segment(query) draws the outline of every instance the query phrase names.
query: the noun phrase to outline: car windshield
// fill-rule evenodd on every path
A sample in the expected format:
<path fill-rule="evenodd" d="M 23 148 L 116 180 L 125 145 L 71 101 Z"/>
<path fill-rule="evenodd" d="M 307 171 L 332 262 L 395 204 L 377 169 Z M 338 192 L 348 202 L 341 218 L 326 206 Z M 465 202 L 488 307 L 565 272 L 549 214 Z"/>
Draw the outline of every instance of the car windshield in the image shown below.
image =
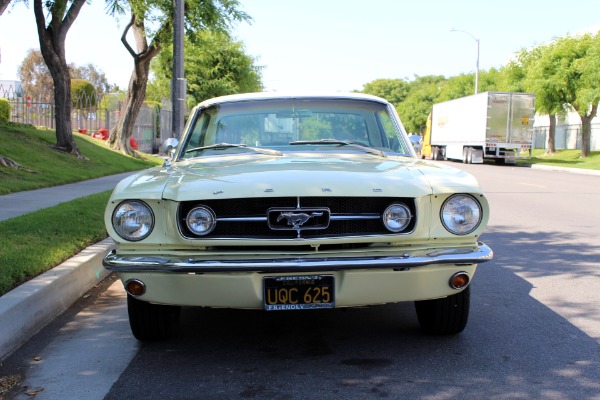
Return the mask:
<path fill-rule="evenodd" d="M 368 153 L 378 156 L 385 156 L 389 154 L 411 155 L 394 115 L 385 104 L 373 101 L 356 99 L 324 99 L 303 98 L 299 99 L 276 99 L 229 102 L 198 109 L 193 115 L 178 158 L 189 158 L 208 155 L 247 152 L 279 154 L 284 151 L 329 151 L 336 150 Z"/>

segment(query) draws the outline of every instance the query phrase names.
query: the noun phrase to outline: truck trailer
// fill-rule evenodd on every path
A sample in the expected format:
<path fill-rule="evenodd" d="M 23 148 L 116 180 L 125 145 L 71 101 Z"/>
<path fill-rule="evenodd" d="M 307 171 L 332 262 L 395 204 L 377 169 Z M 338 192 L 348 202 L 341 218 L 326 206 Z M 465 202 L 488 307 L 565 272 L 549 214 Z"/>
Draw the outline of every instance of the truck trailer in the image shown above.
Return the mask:
<path fill-rule="evenodd" d="M 484 92 L 436 104 L 435 103 L 429 116 L 423 138 L 422 156 L 438 160 L 453 159 L 468 163 L 483 163 L 483 159 L 494 159 L 497 164 L 510 163 L 514 164 L 518 158 L 530 158 L 531 154 L 533 131 L 535 95 L 529 93 Z"/>

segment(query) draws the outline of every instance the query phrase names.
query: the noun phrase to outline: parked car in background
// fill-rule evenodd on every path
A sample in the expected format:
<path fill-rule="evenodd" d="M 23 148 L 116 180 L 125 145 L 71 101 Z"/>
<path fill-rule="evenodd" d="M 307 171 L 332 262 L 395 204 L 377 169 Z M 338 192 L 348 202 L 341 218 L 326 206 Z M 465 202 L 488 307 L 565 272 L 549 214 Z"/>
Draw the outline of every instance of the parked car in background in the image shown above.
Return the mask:
<path fill-rule="evenodd" d="M 411 134 L 413 135 L 409 135 L 409 139 L 417 155 L 421 155 L 422 144 L 422 140 L 421 136 L 416 134 Z"/>
<path fill-rule="evenodd" d="M 492 249 L 478 241 L 488 221 L 489 205 L 479 185 L 471 175 L 453 168 L 418 159 L 393 106 L 383 99 L 362 94 L 300 95 L 260 93 L 221 97 L 205 101 L 193 109 L 180 142 L 171 141 L 171 159 L 162 166 L 134 174 L 117 185 L 106 208 L 105 224 L 118 247 L 104 258 L 105 268 L 119 272 L 126 291 L 130 323 L 134 336 L 140 340 L 167 339 L 177 320 L 181 306 L 251 309 L 271 311 L 315 310 L 414 301 L 418 320 L 425 333 L 454 334 L 463 331 L 469 315 L 470 285 L 478 264 L 492 259 Z"/>

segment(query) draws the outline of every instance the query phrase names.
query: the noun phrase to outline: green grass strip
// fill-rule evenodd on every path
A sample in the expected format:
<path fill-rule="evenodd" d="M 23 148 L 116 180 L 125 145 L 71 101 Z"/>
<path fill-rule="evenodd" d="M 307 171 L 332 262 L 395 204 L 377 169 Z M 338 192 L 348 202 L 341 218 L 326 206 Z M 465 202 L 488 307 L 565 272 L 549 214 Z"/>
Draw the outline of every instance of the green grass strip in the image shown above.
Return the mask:
<path fill-rule="evenodd" d="M 559 150 L 553 155 L 545 155 L 545 150 L 541 149 L 534 149 L 533 151 L 532 158 L 527 160 L 518 160 L 519 164 L 533 164 L 558 167 L 573 168 L 596 170 L 600 170 L 600 151 L 592 151 L 589 157 L 581 158 L 581 150 Z"/>
<path fill-rule="evenodd" d="M 41 274 L 68 259 L 90 245 L 107 237 L 103 219 L 104 211 L 109 198 L 111 191 L 101 193 L 78 199 L 49 208 L 0 222 L 0 296 L 21 284 Z"/>

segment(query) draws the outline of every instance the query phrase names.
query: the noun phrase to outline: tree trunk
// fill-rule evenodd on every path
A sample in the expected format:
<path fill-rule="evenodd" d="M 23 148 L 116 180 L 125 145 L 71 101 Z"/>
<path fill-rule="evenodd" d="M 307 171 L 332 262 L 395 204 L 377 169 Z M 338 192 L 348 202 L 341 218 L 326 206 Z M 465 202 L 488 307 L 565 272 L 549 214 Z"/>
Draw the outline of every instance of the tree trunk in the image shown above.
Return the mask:
<path fill-rule="evenodd" d="M 74 139 L 71 124 L 71 84 L 70 75 L 65 55 L 65 41 L 68 30 L 77 16 L 86 0 L 74 0 L 67 11 L 59 7 L 53 7 L 49 9 L 52 19 L 47 27 L 42 4 L 42 0 L 34 0 L 34 8 L 41 53 L 53 79 L 54 88 L 56 134 L 57 143 L 53 148 L 75 155 L 79 158 L 83 158 Z"/>
<path fill-rule="evenodd" d="M 54 84 L 55 117 L 56 125 L 56 132 L 57 144 L 53 147 L 58 150 L 73 154 L 80 158 L 82 156 L 76 144 L 72 131 L 71 115 L 72 111 L 71 92 L 71 87 L 69 73 L 66 63 L 62 66 L 62 62 L 52 66 L 47 62 L 50 71 L 53 78 Z"/>
<path fill-rule="evenodd" d="M 547 143 L 546 148 L 545 155 L 554 155 L 556 151 L 555 143 L 556 121 L 556 116 L 555 114 L 551 114 L 550 116 L 549 114 L 549 127 L 547 139 Z"/>
<path fill-rule="evenodd" d="M 581 157 L 584 158 L 589 156 L 591 151 L 591 122 L 595 117 L 597 113 L 598 104 L 593 104 L 591 108 L 591 113 L 581 116 L 582 126 L 582 148 Z"/>
<path fill-rule="evenodd" d="M 2 15 L 8 6 L 10 4 L 11 0 L 0 0 L 0 16 Z"/>
<path fill-rule="evenodd" d="M 135 157 L 137 156 L 130 143 L 130 139 L 132 135 L 137 117 L 145 99 L 151 60 L 160 52 L 161 48 L 160 44 L 153 43 L 149 46 L 147 43 L 143 19 L 138 20 L 136 15 L 132 12 L 131 20 L 125 28 L 122 35 L 121 40 L 123 44 L 134 59 L 134 70 L 130 79 L 127 97 L 121 108 L 118 120 L 115 126 L 111 131 L 108 141 L 109 146 L 114 149 Z M 135 52 L 128 43 L 126 39 L 126 35 L 130 28 L 133 30 L 134 38 L 139 52 Z M 160 36 L 157 32 L 156 37 Z"/>
<path fill-rule="evenodd" d="M 137 117 L 145 99 L 150 63 L 151 59 L 144 59 L 136 58 L 134 61 L 135 67 L 129 82 L 128 93 L 126 99 L 121 107 L 119 117 L 117 123 L 111 131 L 108 142 L 111 147 L 124 153 L 133 156 L 137 156 L 130 144 L 130 138 L 132 135 Z"/>

